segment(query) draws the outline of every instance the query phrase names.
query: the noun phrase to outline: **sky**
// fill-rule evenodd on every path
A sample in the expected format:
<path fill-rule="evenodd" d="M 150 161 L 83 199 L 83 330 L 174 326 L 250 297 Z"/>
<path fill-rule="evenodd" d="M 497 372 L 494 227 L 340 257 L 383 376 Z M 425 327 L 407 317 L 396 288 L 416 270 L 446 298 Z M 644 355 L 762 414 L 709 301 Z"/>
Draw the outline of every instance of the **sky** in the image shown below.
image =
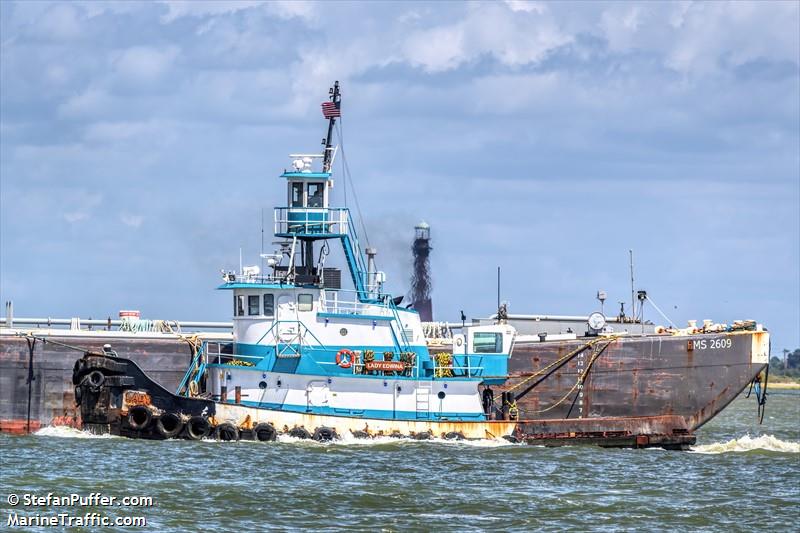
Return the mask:
<path fill-rule="evenodd" d="M 628 250 L 634 251 L 636 289 L 644 289 L 671 321 L 756 319 L 773 332 L 773 354 L 800 346 L 800 22 L 797 2 L 468 2 L 404 3 L 270 2 L 0 2 L 0 300 L 14 300 L 15 316 L 115 317 L 119 309 L 139 309 L 145 319 L 230 320 L 230 294 L 218 290 L 221 269 L 238 269 L 240 247 L 246 265 L 260 262 L 262 216 L 266 221 L 266 251 L 271 251 L 272 208 L 285 202 L 285 182 L 277 177 L 290 164 L 289 153 L 317 151 L 326 126 L 319 107 L 334 80 L 340 80 L 343 96 L 341 141 L 369 239 L 393 294 L 409 292 L 413 227 L 421 219 L 431 224 L 434 317 L 443 320 L 489 316 L 496 308 L 496 268 L 501 266 L 501 296 L 513 314 L 587 314 L 597 309 L 596 290 L 607 291 L 606 314 L 616 314 L 619 301 L 630 301 Z M 338 157 L 332 206 L 345 203 L 343 157 Z M 644 318 L 667 323 L 650 305 Z"/>

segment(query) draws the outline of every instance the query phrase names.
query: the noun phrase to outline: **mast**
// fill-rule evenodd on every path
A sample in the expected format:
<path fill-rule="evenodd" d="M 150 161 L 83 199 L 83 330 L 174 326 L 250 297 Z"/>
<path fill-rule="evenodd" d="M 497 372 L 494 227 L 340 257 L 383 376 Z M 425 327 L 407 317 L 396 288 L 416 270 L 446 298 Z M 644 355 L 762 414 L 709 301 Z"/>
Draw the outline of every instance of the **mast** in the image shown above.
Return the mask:
<path fill-rule="evenodd" d="M 326 139 L 322 140 L 325 146 L 323 154 L 323 172 L 330 172 L 332 163 L 332 136 L 336 118 L 340 116 L 340 102 L 341 98 L 339 90 L 339 82 L 335 81 L 334 86 L 329 89 L 329 93 L 330 103 L 323 104 L 323 113 L 325 117 L 329 119 L 329 125 Z"/>

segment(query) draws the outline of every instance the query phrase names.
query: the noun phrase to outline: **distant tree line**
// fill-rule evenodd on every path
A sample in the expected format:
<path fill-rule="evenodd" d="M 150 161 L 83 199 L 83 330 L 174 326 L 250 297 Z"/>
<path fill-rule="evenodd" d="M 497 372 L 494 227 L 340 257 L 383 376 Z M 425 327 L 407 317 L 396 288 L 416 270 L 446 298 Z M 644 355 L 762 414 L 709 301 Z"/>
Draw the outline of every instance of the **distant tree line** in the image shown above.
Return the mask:
<path fill-rule="evenodd" d="M 800 377 L 800 348 L 793 351 L 783 349 L 783 357 L 773 355 L 770 361 L 770 371 L 780 375 L 784 375 L 792 377 Z"/>

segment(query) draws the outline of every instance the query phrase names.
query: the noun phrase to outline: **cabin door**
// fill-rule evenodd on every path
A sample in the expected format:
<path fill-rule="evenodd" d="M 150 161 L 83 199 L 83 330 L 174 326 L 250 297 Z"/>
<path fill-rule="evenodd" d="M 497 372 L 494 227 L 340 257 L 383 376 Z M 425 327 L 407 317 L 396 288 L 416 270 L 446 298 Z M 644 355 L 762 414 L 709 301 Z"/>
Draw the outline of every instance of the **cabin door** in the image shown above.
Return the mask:
<path fill-rule="evenodd" d="M 278 344 L 287 345 L 300 345 L 299 332 L 299 326 L 296 305 L 291 294 L 282 294 L 278 297 L 276 315 L 277 321 L 275 327 Z"/>

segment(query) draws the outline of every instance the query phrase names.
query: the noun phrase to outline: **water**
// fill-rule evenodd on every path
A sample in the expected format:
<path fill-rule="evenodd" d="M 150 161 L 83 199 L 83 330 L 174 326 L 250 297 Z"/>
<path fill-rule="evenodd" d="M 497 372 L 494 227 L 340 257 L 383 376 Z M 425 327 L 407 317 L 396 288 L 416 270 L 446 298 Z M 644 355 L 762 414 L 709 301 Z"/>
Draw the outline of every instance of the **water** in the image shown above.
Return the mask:
<path fill-rule="evenodd" d="M 53 427 L 31 436 L 0 436 L 0 530 L 6 529 L 8 512 L 7 494 L 69 495 L 152 496 L 154 507 L 15 507 L 19 516 L 50 515 L 65 512 L 78 516 L 94 510 L 106 516 L 145 516 L 148 527 L 124 529 L 151 531 L 254 531 L 270 529 L 447 530 L 608 530 L 631 531 L 677 529 L 706 531 L 761 529 L 773 531 L 792 531 L 800 514 L 800 393 L 771 394 L 763 426 L 756 424 L 754 400 L 739 398 L 698 433 L 698 445 L 693 452 L 603 449 L 592 447 L 541 448 L 490 441 L 471 443 L 399 441 L 393 439 L 326 444 L 287 440 L 275 443 L 153 442 L 90 436 L 74 430 Z"/>

